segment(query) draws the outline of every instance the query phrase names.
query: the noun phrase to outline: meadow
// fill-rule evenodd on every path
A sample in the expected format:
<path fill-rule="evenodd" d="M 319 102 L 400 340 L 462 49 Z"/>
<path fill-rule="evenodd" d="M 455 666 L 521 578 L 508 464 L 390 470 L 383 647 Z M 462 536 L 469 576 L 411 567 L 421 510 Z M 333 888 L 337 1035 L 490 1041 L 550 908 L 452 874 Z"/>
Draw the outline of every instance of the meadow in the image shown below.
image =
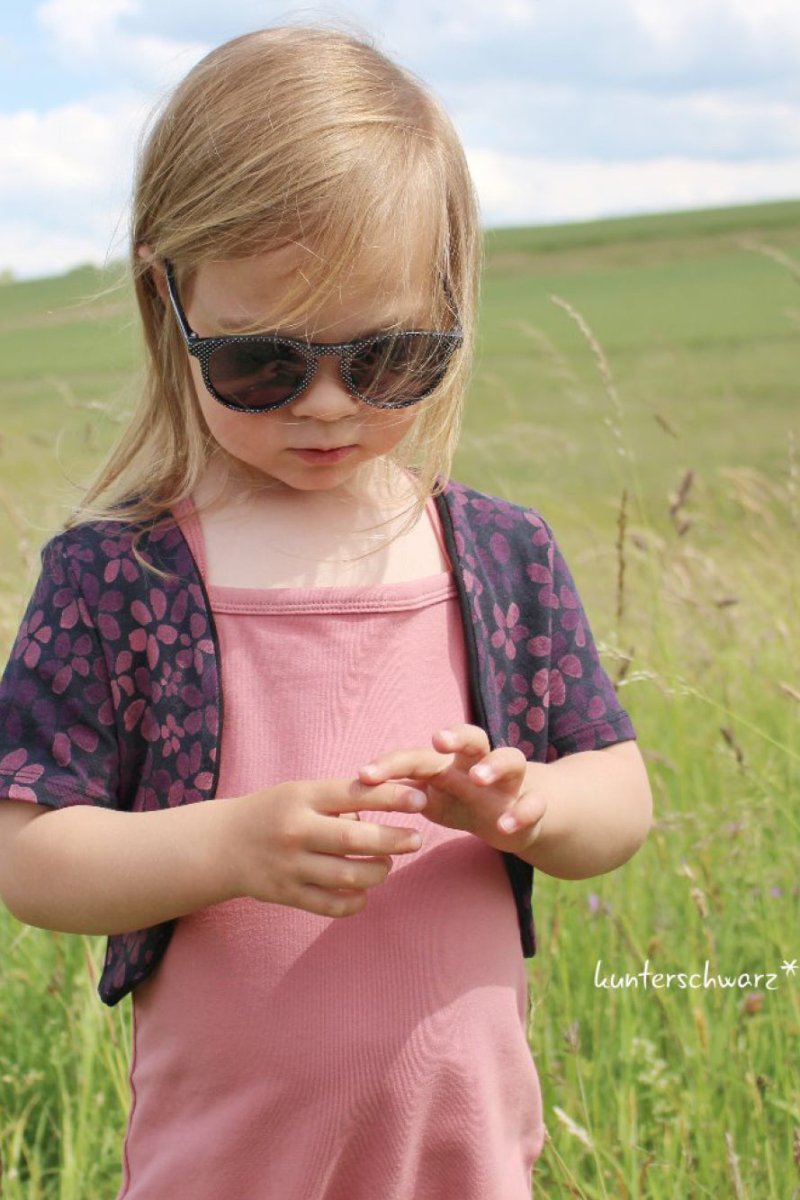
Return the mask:
<path fill-rule="evenodd" d="M 575 883 L 536 874 L 534 901 L 539 949 L 529 968 L 532 996 L 530 1037 L 544 1092 L 548 1138 L 536 1172 L 535 1196 L 589 1200 L 789 1200 L 800 1195 L 800 748 L 800 202 L 488 234 L 480 348 L 454 477 L 544 511 L 568 556 L 609 671 L 636 725 L 653 784 L 657 820 L 645 848 L 619 872 Z M 103 273 L 86 268 L 60 278 L 0 286 L 0 656 L 5 657 L 36 573 L 38 552 L 119 431 L 137 386 L 137 336 L 130 297 L 115 268 Z M 127 1101 L 128 1005 L 108 1011 L 93 994 L 101 941 L 28 930 L 0 913 L 0 1150 L 3 1200 L 109 1200 L 116 1192 Z"/>

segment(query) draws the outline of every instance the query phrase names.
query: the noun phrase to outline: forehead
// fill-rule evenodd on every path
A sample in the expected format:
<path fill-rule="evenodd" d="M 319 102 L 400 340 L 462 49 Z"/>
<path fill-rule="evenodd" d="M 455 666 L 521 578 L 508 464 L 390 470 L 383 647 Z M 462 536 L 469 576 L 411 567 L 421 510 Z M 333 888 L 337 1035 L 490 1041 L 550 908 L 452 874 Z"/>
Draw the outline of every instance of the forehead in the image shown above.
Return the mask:
<path fill-rule="evenodd" d="M 246 258 L 204 262 L 196 269 L 192 289 L 193 314 L 216 332 L 279 330 L 312 340 L 348 341 L 380 329 L 424 327 L 429 323 L 433 306 L 432 285 L 423 255 L 414 251 L 406 255 L 402 271 L 393 270 L 384 257 L 367 260 L 364 256 L 331 279 L 324 260 L 310 248 L 293 244 Z"/>

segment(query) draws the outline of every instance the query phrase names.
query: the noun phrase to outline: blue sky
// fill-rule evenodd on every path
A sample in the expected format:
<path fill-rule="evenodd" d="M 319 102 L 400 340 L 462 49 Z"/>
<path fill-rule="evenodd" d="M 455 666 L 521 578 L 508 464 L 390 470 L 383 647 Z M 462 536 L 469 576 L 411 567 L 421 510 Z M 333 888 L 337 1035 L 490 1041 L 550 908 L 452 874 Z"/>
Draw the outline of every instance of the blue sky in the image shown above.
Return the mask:
<path fill-rule="evenodd" d="M 258 26 L 296 20 L 348 23 L 374 36 L 381 47 L 424 78 L 445 102 L 465 142 L 487 225 L 533 223 L 800 196 L 800 0 L 386 0 L 360 0 L 314 7 L 261 0 L 32 0 L 4 5 L 0 25 L 0 132 L 5 166 L 0 178 L 0 266 L 26 278 L 124 254 L 127 198 L 137 139 L 150 110 L 211 45 Z"/>

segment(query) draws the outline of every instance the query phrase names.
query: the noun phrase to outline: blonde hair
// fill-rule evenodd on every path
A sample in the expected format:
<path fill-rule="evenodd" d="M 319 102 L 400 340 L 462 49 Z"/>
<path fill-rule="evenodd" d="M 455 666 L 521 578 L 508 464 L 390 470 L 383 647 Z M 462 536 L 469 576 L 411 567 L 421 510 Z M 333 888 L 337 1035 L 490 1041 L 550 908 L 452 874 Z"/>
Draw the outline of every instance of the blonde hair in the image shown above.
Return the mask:
<path fill-rule="evenodd" d="M 90 519 L 119 519 L 123 504 L 127 518 L 147 524 L 191 493 L 216 447 L 189 386 L 188 356 L 174 319 L 157 292 L 150 263 L 139 251 L 146 246 L 156 261 L 172 260 L 184 287 L 201 262 L 245 257 L 292 244 L 310 248 L 311 271 L 297 272 L 296 284 L 284 298 L 287 319 L 296 320 L 366 266 L 375 289 L 406 284 L 410 260 L 424 262 L 432 319 L 442 328 L 459 325 L 465 337 L 440 387 L 421 404 L 412 430 L 394 451 L 392 461 L 411 470 L 418 496 L 411 521 L 450 475 L 473 351 L 481 246 L 474 190 L 462 148 L 449 118 L 420 82 L 363 40 L 335 30 L 280 26 L 239 37 L 214 50 L 187 74 L 158 117 L 141 151 L 134 195 L 131 262 L 146 347 L 146 376 L 141 396 L 125 430 L 67 525 Z"/>

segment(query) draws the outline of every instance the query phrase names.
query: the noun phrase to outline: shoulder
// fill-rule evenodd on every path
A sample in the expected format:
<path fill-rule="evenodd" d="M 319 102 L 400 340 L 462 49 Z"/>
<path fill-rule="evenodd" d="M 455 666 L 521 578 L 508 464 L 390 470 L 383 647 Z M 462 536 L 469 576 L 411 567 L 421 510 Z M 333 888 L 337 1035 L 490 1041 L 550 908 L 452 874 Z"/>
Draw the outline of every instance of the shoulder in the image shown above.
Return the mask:
<path fill-rule="evenodd" d="M 163 573 L 194 580 L 194 565 L 190 550 L 181 530 L 170 512 L 158 521 L 145 525 L 125 519 L 85 521 L 61 531 L 47 541 L 41 551 L 43 567 L 47 573 L 70 578 L 83 587 L 93 579 L 107 585 L 117 582 L 132 584 L 148 576 L 152 579 Z"/>
<path fill-rule="evenodd" d="M 535 508 L 518 504 L 503 498 L 497 497 L 456 481 L 447 481 L 442 494 L 442 501 L 451 516 L 455 530 L 479 543 L 491 542 L 493 538 L 525 545 L 547 553 L 554 544 L 554 535 L 546 520 Z"/>

